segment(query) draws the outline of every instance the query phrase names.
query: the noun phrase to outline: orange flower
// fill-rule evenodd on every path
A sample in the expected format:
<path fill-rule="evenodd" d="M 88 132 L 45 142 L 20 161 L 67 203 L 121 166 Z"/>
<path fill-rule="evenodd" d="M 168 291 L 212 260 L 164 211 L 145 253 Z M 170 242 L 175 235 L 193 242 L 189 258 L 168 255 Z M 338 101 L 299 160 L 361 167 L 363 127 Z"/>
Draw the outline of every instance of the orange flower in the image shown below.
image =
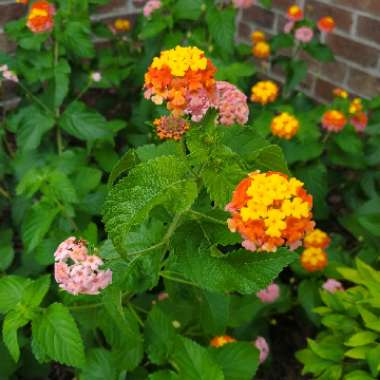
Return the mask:
<path fill-rule="evenodd" d="M 334 132 L 338 132 L 343 129 L 346 124 L 347 124 L 347 120 L 344 114 L 341 112 L 337 110 L 328 110 L 323 114 L 322 119 L 322 127 L 329 131 Z"/>
<path fill-rule="evenodd" d="M 303 13 L 302 9 L 297 5 L 293 5 L 289 7 L 287 13 L 287 18 L 292 21 L 298 21 L 302 20 L 304 16 Z"/>
<path fill-rule="evenodd" d="M 26 5 L 28 4 L 29 0 L 16 0 L 16 3 L 20 3 Z"/>
<path fill-rule="evenodd" d="M 53 27 L 54 23 L 55 8 L 54 5 L 45 0 L 40 0 L 33 3 L 30 9 L 29 13 L 27 17 L 27 27 L 34 33 L 41 33 L 51 31 Z"/>
<path fill-rule="evenodd" d="M 160 118 L 153 121 L 154 126 L 155 124 L 157 134 L 160 139 L 172 139 L 177 141 L 181 139 L 182 135 L 189 129 L 189 125 L 187 121 L 183 119 L 172 116 L 164 116 Z"/>
<path fill-rule="evenodd" d="M 228 221 L 228 227 L 233 232 L 238 232 L 244 240 L 242 244 L 245 249 L 255 252 L 259 251 L 276 251 L 278 247 L 285 245 L 293 250 L 302 244 L 302 240 L 307 232 L 311 231 L 315 227 L 312 218 L 312 197 L 303 189 L 303 183 L 294 178 L 289 179 L 285 174 L 274 172 L 261 173 L 255 172 L 240 182 L 233 194 L 232 199 L 225 209 L 231 213 L 231 217 Z"/>
<path fill-rule="evenodd" d="M 260 31 L 254 31 L 253 33 L 252 31 L 251 37 L 253 44 L 255 44 L 259 42 L 262 42 L 266 40 L 266 36 L 264 32 Z"/>
<path fill-rule="evenodd" d="M 251 98 L 252 102 L 259 103 L 263 105 L 274 102 L 277 99 L 279 91 L 277 84 L 271 81 L 260 81 L 255 84 L 251 89 L 252 95 L 251 93 Z"/>
<path fill-rule="evenodd" d="M 329 33 L 333 31 L 335 29 L 336 25 L 335 21 L 332 17 L 328 16 L 322 18 L 318 21 L 317 25 L 320 31 L 323 32 Z"/>
<path fill-rule="evenodd" d="M 213 338 L 210 342 L 210 346 L 217 348 L 219 348 L 225 345 L 226 344 L 236 342 L 237 340 L 230 336 L 226 335 L 222 336 L 217 336 Z"/>
<path fill-rule="evenodd" d="M 350 120 L 351 123 L 355 128 L 357 132 L 363 132 L 363 131 L 366 127 L 368 123 L 368 117 L 366 113 L 361 111 L 351 117 Z"/>
<path fill-rule="evenodd" d="M 302 254 L 300 259 L 302 267 L 309 272 L 321 271 L 327 266 L 328 262 L 328 258 L 326 253 L 323 249 L 314 247 L 309 247 L 304 250 Z"/>
<path fill-rule="evenodd" d="M 254 45 L 252 51 L 253 55 L 257 58 L 264 59 L 268 58 L 270 56 L 271 50 L 270 46 L 267 42 L 263 41 L 260 41 Z"/>
<path fill-rule="evenodd" d="M 300 125 L 298 119 L 286 112 L 284 112 L 272 119 L 271 128 L 272 134 L 281 138 L 289 140 L 296 135 L 299 129 Z"/>
<path fill-rule="evenodd" d="M 344 98 L 342 99 L 347 99 L 349 95 L 348 96 L 348 92 L 340 88 L 335 88 L 333 91 L 333 95 L 337 97 Z"/>
<path fill-rule="evenodd" d="M 308 248 L 311 247 L 326 249 L 330 244 L 331 240 L 329 236 L 323 231 L 319 229 L 315 229 L 309 233 L 305 236 L 304 242 L 304 246 Z"/>

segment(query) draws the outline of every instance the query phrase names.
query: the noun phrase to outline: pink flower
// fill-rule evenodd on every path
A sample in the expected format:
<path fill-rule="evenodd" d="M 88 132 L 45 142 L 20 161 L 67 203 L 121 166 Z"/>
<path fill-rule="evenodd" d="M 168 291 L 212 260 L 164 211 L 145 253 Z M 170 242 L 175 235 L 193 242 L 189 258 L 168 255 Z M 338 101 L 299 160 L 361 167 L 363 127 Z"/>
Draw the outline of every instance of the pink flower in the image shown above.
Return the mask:
<path fill-rule="evenodd" d="M 54 255 L 56 263 L 54 269 L 55 280 L 61 288 L 74 295 L 82 294 L 93 295 L 99 294 L 100 290 L 106 288 L 112 281 L 112 271 L 108 269 L 104 270 L 98 269 L 103 263 L 101 258 L 95 255 L 88 255 L 87 242 L 83 240 L 79 240 L 74 237 L 70 237 L 59 245 Z"/>
<path fill-rule="evenodd" d="M 334 279 L 328 279 L 322 286 L 323 289 L 330 293 L 334 293 L 338 291 L 344 291 L 344 287 L 343 287 L 342 283 Z"/>
<path fill-rule="evenodd" d="M 225 81 L 216 81 L 216 93 L 215 108 L 219 111 L 218 122 L 223 125 L 227 125 L 238 124 L 243 125 L 247 123 L 249 114 L 249 109 L 247 103 L 247 98 L 245 94 L 240 91 L 237 87 Z"/>
<path fill-rule="evenodd" d="M 0 66 L 0 72 L 8 71 L 9 70 L 8 65 L 4 64 L 5 65 Z"/>
<path fill-rule="evenodd" d="M 272 303 L 276 301 L 279 298 L 280 294 L 280 288 L 277 284 L 273 283 L 266 288 L 256 293 L 256 296 L 264 303 Z"/>
<path fill-rule="evenodd" d="M 267 358 L 269 354 L 270 350 L 267 342 L 264 337 L 258 336 L 255 341 L 254 344 L 255 346 L 259 351 L 260 352 L 259 357 L 260 363 L 263 363 Z"/>
<path fill-rule="evenodd" d="M 150 17 L 153 12 L 158 9 L 161 8 L 161 4 L 160 0 L 149 0 L 145 5 L 143 9 L 143 13 L 145 17 Z"/>
<path fill-rule="evenodd" d="M 185 109 L 185 113 L 191 115 L 191 120 L 195 122 L 200 122 L 208 110 L 212 105 L 212 101 L 209 96 L 206 90 L 202 89 L 195 93 L 190 94 L 187 98 L 187 108 Z"/>
<path fill-rule="evenodd" d="M 307 43 L 311 41 L 314 35 L 314 33 L 312 29 L 308 27 L 301 27 L 297 29 L 295 33 L 295 38 L 299 41 L 305 43 Z"/>
<path fill-rule="evenodd" d="M 292 30 L 295 24 L 295 22 L 293 21 L 288 21 L 284 26 L 284 30 L 283 28 L 284 33 L 290 33 Z"/>
<path fill-rule="evenodd" d="M 233 4 L 235 8 L 239 8 L 241 9 L 248 8 L 254 5 L 255 4 L 255 0 L 232 0 Z"/>
<path fill-rule="evenodd" d="M 362 111 L 359 112 L 351 117 L 350 120 L 351 123 L 354 127 L 357 132 L 363 132 L 367 126 L 368 122 L 368 117 L 366 113 Z"/>
<path fill-rule="evenodd" d="M 102 76 L 100 72 L 93 72 L 91 75 L 91 79 L 95 82 L 100 82 L 102 80 Z"/>
<path fill-rule="evenodd" d="M 248 240 L 244 240 L 242 243 L 242 246 L 247 250 L 252 252 L 256 252 L 257 248 L 257 247 L 252 241 Z"/>
<path fill-rule="evenodd" d="M 169 298 L 169 294 L 166 292 L 160 292 L 157 297 L 158 301 L 164 301 L 164 300 Z"/>
<path fill-rule="evenodd" d="M 20 82 L 19 81 L 17 76 L 13 71 L 9 70 L 6 70 L 2 72 L 4 78 L 10 81 L 12 81 L 16 83 Z"/>

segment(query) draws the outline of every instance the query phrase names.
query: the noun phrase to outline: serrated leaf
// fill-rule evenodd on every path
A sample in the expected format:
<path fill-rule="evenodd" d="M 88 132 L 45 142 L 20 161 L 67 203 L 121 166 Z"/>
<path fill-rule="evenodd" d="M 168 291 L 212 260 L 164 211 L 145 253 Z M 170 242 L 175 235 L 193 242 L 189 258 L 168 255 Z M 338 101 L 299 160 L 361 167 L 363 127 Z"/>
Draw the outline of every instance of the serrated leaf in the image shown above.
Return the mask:
<path fill-rule="evenodd" d="M 177 338 L 176 347 L 173 356 L 173 361 L 176 365 L 178 369 L 180 379 L 187 380 L 224 380 L 225 378 L 221 369 L 215 362 L 205 348 L 193 341 L 183 337 Z"/>
<path fill-rule="evenodd" d="M 38 279 L 33 281 L 25 287 L 22 298 L 21 302 L 26 305 L 31 307 L 35 307 L 40 305 L 42 301 L 49 289 L 50 285 L 50 274 L 48 274 L 43 276 Z"/>
<path fill-rule="evenodd" d="M 42 201 L 33 205 L 26 215 L 21 225 L 21 234 L 24 246 L 27 252 L 31 252 L 40 244 L 42 240 L 49 230 L 51 225 L 59 211 L 56 206 L 46 202 Z"/>
<path fill-rule="evenodd" d="M 13 309 L 21 300 L 24 293 L 25 288 L 30 284 L 30 280 L 19 276 L 11 275 L 0 278 L 0 313 L 6 313 Z"/>
<path fill-rule="evenodd" d="M 210 350 L 211 355 L 223 370 L 225 378 L 225 380 L 249 380 L 253 379 L 259 364 L 259 353 L 252 343 L 244 342 L 235 342 L 216 349 L 214 348 Z"/>
<path fill-rule="evenodd" d="M 90 27 L 88 22 L 82 21 L 68 21 L 65 25 L 63 36 L 65 46 L 69 51 L 72 55 L 83 58 L 92 58 L 95 52 L 94 46 L 91 39 L 91 32 Z"/>
<path fill-rule="evenodd" d="M 179 20 L 183 19 L 184 20 L 197 20 L 200 16 L 202 12 L 201 5 L 202 7 L 202 0 L 194 0 L 190 1 L 186 0 L 177 0 L 173 8 L 173 13 L 175 18 Z"/>
<path fill-rule="evenodd" d="M 118 380 L 118 375 L 115 367 L 113 361 L 113 357 L 111 352 L 103 348 L 92 348 L 88 353 L 86 359 L 86 365 L 79 377 L 80 380 Z"/>
<path fill-rule="evenodd" d="M 257 168 L 264 171 L 278 171 L 289 175 L 289 170 L 283 153 L 280 147 L 276 145 L 268 145 L 260 150 L 257 157 L 254 162 Z"/>
<path fill-rule="evenodd" d="M 3 326 L 2 330 L 3 336 L 3 340 L 5 345 L 8 349 L 11 355 L 15 362 L 18 362 L 20 355 L 20 350 L 18 340 L 18 329 L 26 325 L 30 320 L 27 318 L 18 311 L 12 309 L 6 316 L 3 322 Z"/>
<path fill-rule="evenodd" d="M 184 162 L 172 156 L 163 156 L 156 159 L 140 164 L 131 170 L 128 176 L 119 181 L 112 189 L 109 194 L 104 209 L 104 220 L 106 229 L 116 248 L 121 251 L 126 251 L 126 237 L 132 227 L 144 221 L 155 206 L 162 205 L 170 211 L 177 213 L 185 210 L 190 207 L 197 195 L 197 187 L 193 179 L 189 178 L 188 169 Z"/>
<path fill-rule="evenodd" d="M 170 320 L 158 306 L 156 306 L 149 312 L 145 327 L 145 342 L 148 355 L 151 362 L 158 365 L 163 364 L 168 361 L 173 353 L 176 336 L 176 332 Z"/>
<path fill-rule="evenodd" d="M 79 368 L 83 367 L 85 362 L 85 358 L 83 342 L 76 324 L 68 309 L 63 305 L 59 303 L 52 304 L 32 321 L 32 339 L 35 340 L 39 348 L 51 359 L 60 363 Z"/>

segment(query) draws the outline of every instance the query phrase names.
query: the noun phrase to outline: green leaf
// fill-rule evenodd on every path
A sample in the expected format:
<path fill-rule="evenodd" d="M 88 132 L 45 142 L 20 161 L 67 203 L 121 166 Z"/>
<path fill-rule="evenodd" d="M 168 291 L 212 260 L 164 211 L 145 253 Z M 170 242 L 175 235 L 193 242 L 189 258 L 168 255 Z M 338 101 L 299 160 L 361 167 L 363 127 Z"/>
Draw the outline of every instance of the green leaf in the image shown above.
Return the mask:
<path fill-rule="evenodd" d="M 50 285 L 50 274 L 46 274 L 38 279 L 33 281 L 25 287 L 23 294 L 22 301 L 23 304 L 29 307 L 35 307 L 40 305 L 42 301 L 49 289 Z"/>
<path fill-rule="evenodd" d="M 142 31 L 139 35 L 139 38 L 144 40 L 150 38 L 157 36 L 160 33 L 166 29 L 169 25 L 168 18 L 165 18 L 162 17 L 158 18 L 154 18 L 153 20 L 149 20 L 144 26 Z"/>
<path fill-rule="evenodd" d="M 206 246 L 204 242 L 198 241 L 196 237 L 201 235 L 201 231 L 196 227 L 185 225 L 176 234 L 173 244 L 175 257 L 173 257 L 174 266 L 176 271 L 184 274 L 185 277 L 201 287 L 210 291 L 221 292 L 231 292 L 235 291 L 244 294 L 250 294 L 258 291 L 266 287 L 280 272 L 284 267 L 296 259 L 298 255 L 289 252 L 285 249 L 280 249 L 275 253 L 271 253 L 253 254 L 242 249 L 225 255 L 212 255 L 210 249 Z M 192 239 L 187 238 L 192 235 Z"/>
<path fill-rule="evenodd" d="M 363 331 L 356 333 L 349 338 L 345 343 L 345 345 L 352 347 L 362 346 L 371 343 L 375 342 L 379 335 L 373 332 L 369 331 Z"/>
<path fill-rule="evenodd" d="M 57 170 L 53 170 L 53 171 L 49 173 L 47 179 L 48 183 L 48 187 L 43 190 L 48 195 L 50 195 L 64 203 L 75 203 L 78 201 L 76 191 L 72 183 L 66 174 L 62 172 Z"/>
<path fill-rule="evenodd" d="M 60 127 L 69 134 L 81 140 L 87 141 L 91 141 L 99 139 L 104 139 L 113 135 L 109 127 L 106 120 L 101 114 L 87 108 L 85 104 L 79 101 L 75 101 L 65 110 L 59 122 Z"/>
<path fill-rule="evenodd" d="M 53 127 L 55 123 L 54 119 L 51 115 L 46 113 L 36 106 L 35 105 L 31 105 L 20 110 L 17 114 L 10 118 L 9 122 L 14 130 L 17 130 L 16 138 L 18 147 L 23 151 L 28 151 L 36 149 L 40 144 L 42 137 Z"/>
<path fill-rule="evenodd" d="M 315 341 L 311 339 L 307 339 L 308 345 L 314 353 L 323 359 L 332 361 L 338 363 L 341 361 L 344 355 L 345 349 L 342 344 L 341 339 L 334 336 L 332 336 L 320 341 Z"/>
<path fill-rule="evenodd" d="M 380 369 L 380 346 L 378 343 L 377 346 L 369 350 L 367 354 L 367 361 L 370 368 L 371 372 L 374 377 L 377 377 L 379 373 Z"/>
<path fill-rule="evenodd" d="M 156 306 L 149 312 L 145 327 L 145 342 L 149 359 L 153 363 L 159 365 L 167 362 L 173 353 L 176 336 L 176 332 L 170 320 L 158 306 Z"/>
<path fill-rule="evenodd" d="M 256 159 L 255 163 L 258 169 L 265 171 L 279 171 L 286 174 L 287 172 L 289 175 L 289 170 L 283 153 L 280 147 L 276 145 L 269 145 L 264 147 L 260 150 Z"/>
<path fill-rule="evenodd" d="M 285 85 L 284 86 L 283 90 L 285 94 L 290 94 L 304 79 L 305 81 L 308 71 L 308 66 L 306 62 L 305 61 L 297 60 L 289 62 L 287 70 L 288 74 L 288 79 Z"/>
<path fill-rule="evenodd" d="M 92 348 L 87 354 L 86 361 L 86 365 L 81 374 L 79 380 L 118 380 L 117 372 L 113 362 L 113 357 L 111 352 L 103 348 Z"/>
<path fill-rule="evenodd" d="M 149 375 L 148 380 L 179 380 L 177 374 L 171 371 L 165 370 L 161 371 L 159 371 L 151 374 Z"/>
<path fill-rule="evenodd" d="M 76 324 L 68 309 L 63 305 L 58 303 L 54 303 L 32 320 L 32 338 L 36 345 L 51 359 L 60 363 L 75 367 L 83 367 L 85 362 L 85 358 L 83 342 Z"/>
<path fill-rule="evenodd" d="M 253 76 L 256 72 L 255 68 L 251 63 L 235 62 L 227 66 L 223 66 L 219 67 L 216 76 L 216 80 L 222 80 L 227 81 L 234 84 L 237 84 L 240 78 L 249 77 Z"/>
<path fill-rule="evenodd" d="M 313 44 L 308 44 L 304 46 L 304 50 L 314 58 L 321 62 L 330 62 L 334 61 L 334 55 L 330 48 L 327 45 L 319 43 L 311 43 Z"/>
<path fill-rule="evenodd" d="M 177 338 L 176 347 L 172 359 L 178 369 L 180 379 L 187 380 L 224 380 L 225 378 L 221 369 L 215 362 L 205 348 L 199 345 L 193 341 L 183 337 Z"/>
<path fill-rule="evenodd" d="M 374 377 L 370 376 L 371 375 L 367 372 L 362 370 L 355 370 L 345 375 L 344 380 L 376 380 Z"/>
<path fill-rule="evenodd" d="M 71 68 L 66 60 L 60 60 L 54 68 L 54 104 L 55 108 L 60 107 L 62 104 L 69 90 L 70 79 L 69 75 L 71 71 Z"/>
<path fill-rule="evenodd" d="M 0 233 L 0 271 L 4 271 L 10 266 L 12 262 L 14 257 L 13 238 L 12 230 L 10 229 L 3 229 Z"/>
<path fill-rule="evenodd" d="M 0 313 L 4 314 L 15 308 L 16 306 L 21 300 L 23 296 L 25 288 L 30 284 L 30 280 L 19 276 L 11 275 L 9 276 L 5 276 L 0 279 Z"/>
<path fill-rule="evenodd" d="M 131 170 L 128 176 L 119 181 L 110 192 L 105 205 L 104 214 L 104 220 L 107 231 L 115 246 L 118 250 L 125 251 L 126 239 L 127 235 L 133 226 L 137 225 L 144 221 L 155 206 L 161 205 L 172 212 L 179 213 L 189 208 L 197 196 L 197 188 L 194 180 L 189 178 L 188 170 L 184 162 L 172 156 L 163 156 L 156 159 L 140 164 Z"/>
<path fill-rule="evenodd" d="M 367 345 L 365 346 L 360 346 L 352 348 L 345 352 L 344 356 L 354 359 L 366 360 L 366 356 L 369 351 L 373 346 L 374 345 Z"/>
<path fill-rule="evenodd" d="M 314 324 L 319 325 L 320 318 L 313 311 L 314 307 L 321 305 L 321 299 L 319 295 L 319 286 L 315 281 L 311 280 L 303 280 L 298 287 L 298 296 L 297 298 L 300 304 L 305 311 L 308 317 Z"/>
<path fill-rule="evenodd" d="M 293 46 L 294 42 L 294 37 L 289 33 L 281 33 L 276 35 L 270 40 L 270 42 L 271 48 L 274 53 L 281 49 L 291 48 Z"/>
<path fill-rule="evenodd" d="M 115 182 L 121 175 L 122 174 L 128 171 L 137 165 L 140 161 L 137 156 L 135 150 L 130 149 L 117 163 L 112 170 L 108 179 L 108 186 L 112 186 Z"/>
<path fill-rule="evenodd" d="M 93 167 L 80 167 L 75 176 L 74 183 L 76 191 L 82 196 L 97 188 L 101 181 L 102 171 Z"/>
<path fill-rule="evenodd" d="M 245 342 L 234 342 L 236 343 L 228 344 L 219 348 L 213 348 L 209 350 L 213 358 L 223 370 L 225 376 L 225 380 L 249 380 L 253 379 L 259 364 L 259 352 L 251 343 Z"/>
<path fill-rule="evenodd" d="M 5 345 L 8 349 L 11 355 L 15 362 L 18 362 L 20 355 L 20 350 L 18 342 L 18 329 L 26 325 L 30 321 L 23 314 L 15 310 L 11 310 L 6 316 L 3 323 L 2 334 L 3 332 L 3 340 Z"/>
<path fill-rule="evenodd" d="M 56 206 L 51 204 L 47 202 L 41 201 L 41 202 L 34 204 L 30 210 L 29 210 L 21 224 L 21 234 L 23 243 L 25 248 L 27 252 L 31 252 L 40 244 L 42 240 L 48 232 L 55 218 L 59 211 Z"/>
<path fill-rule="evenodd" d="M 202 0 L 195 0 L 191 1 L 185 0 L 179 0 L 177 1 L 176 1 L 172 11 L 175 18 L 176 19 L 181 20 L 197 20 L 200 16 L 202 12 L 201 5 L 202 7 Z"/>
<path fill-rule="evenodd" d="M 332 361 L 323 359 L 317 355 L 310 349 L 304 349 L 296 352 L 296 356 L 297 360 L 301 362 L 304 366 L 302 374 L 309 373 L 313 374 L 316 376 L 320 375 L 324 370 L 330 367 L 334 364 Z"/>
<path fill-rule="evenodd" d="M 90 27 L 88 22 L 82 21 L 70 21 L 66 23 L 64 28 L 63 35 L 63 41 L 65 46 L 72 55 L 83 58 L 90 58 L 94 56 L 95 50 L 92 42 L 91 35 Z"/>
<path fill-rule="evenodd" d="M 209 31 L 216 45 L 219 49 L 221 55 L 225 57 L 230 56 L 233 52 L 235 41 L 234 42 L 235 26 L 235 22 L 236 10 L 231 8 L 227 8 L 222 10 L 214 6 L 210 6 L 207 11 L 206 18 L 207 23 Z"/>

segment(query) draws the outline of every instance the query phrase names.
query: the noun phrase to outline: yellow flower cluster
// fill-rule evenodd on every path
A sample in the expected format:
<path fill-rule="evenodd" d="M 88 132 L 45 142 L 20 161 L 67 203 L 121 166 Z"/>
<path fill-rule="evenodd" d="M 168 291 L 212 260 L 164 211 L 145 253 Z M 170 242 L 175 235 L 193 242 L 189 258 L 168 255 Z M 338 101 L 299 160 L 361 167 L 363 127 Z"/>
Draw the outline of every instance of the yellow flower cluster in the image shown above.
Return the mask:
<path fill-rule="evenodd" d="M 247 196 L 253 197 L 247 202 L 247 206 L 241 209 L 241 216 L 243 221 L 263 219 L 265 224 L 265 233 L 271 237 L 281 237 L 282 232 L 287 226 L 285 220 L 287 217 L 306 218 L 310 215 L 310 205 L 305 201 L 296 195 L 299 188 L 304 184 L 295 178 L 288 179 L 280 174 L 273 174 L 267 177 L 266 173 L 261 174 L 255 173 L 250 186 L 247 191 Z M 280 208 L 269 207 L 276 202 L 282 201 Z"/>
<path fill-rule="evenodd" d="M 284 112 L 274 118 L 273 119 L 271 125 L 272 134 L 281 138 L 289 140 L 294 136 L 295 136 L 299 129 L 300 125 L 298 119 L 286 112 Z"/>
<path fill-rule="evenodd" d="M 314 247 L 309 247 L 304 250 L 301 256 L 301 264 L 303 268 L 309 272 L 314 272 L 323 270 L 327 266 L 328 262 L 328 258 L 326 252 L 322 248 Z"/>
<path fill-rule="evenodd" d="M 275 101 L 278 95 L 279 91 L 277 84 L 271 81 L 261 81 L 257 83 L 251 88 L 252 95 L 251 93 L 251 100 L 254 102 L 264 105 Z"/>
<path fill-rule="evenodd" d="M 269 57 L 271 53 L 271 48 L 269 44 L 266 40 L 266 36 L 264 32 L 259 31 L 255 31 L 251 34 L 252 44 L 253 42 L 252 52 L 255 58 L 265 59 Z"/>
<path fill-rule="evenodd" d="M 157 69 L 161 69 L 166 66 L 170 69 L 172 75 L 178 77 L 183 77 L 188 70 L 197 71 L 201 71 L 206 70 L 208 62 L 205 56 L 203 51 L 196 47 L 185 47 L 177 46 L 176 48 L 164 51 L 161 52 L 160 57 L 155 57 L 151 66 L 152 68 Z"/>
<path fill-rule="evenodd" d="M 347 99 L 349 95 L 348 92 L 340 88 L 335 88 L 333 91 L 333 95 L 337 97 L 344 98 L 342 99 Z"/>
<path fill-rule="evenodd" d="M 363 107 L 362 100 L 359 98 L 354 98 L 351 102 L 349 108 L 349 112 L 351 115 L 355 115 L 362 111 L 363 111 Z"/>
<path fill-rule="evenodd" d="M 127 19 L 126 19 L 119 18 L 114 21 L 114 27 L 116 31 L 121 32 L 126 32 L 130 30 L 131 28 L 131 24 L 129 20 Z"/>
<path fill-rule="evenodd" d="M 304 246 L 307 247 L 314 247 L 326 249 L 329 245 L 331 240 L 327 233 L 317 228 L 311 232 L 306 235 L 304 241 Z"/>

